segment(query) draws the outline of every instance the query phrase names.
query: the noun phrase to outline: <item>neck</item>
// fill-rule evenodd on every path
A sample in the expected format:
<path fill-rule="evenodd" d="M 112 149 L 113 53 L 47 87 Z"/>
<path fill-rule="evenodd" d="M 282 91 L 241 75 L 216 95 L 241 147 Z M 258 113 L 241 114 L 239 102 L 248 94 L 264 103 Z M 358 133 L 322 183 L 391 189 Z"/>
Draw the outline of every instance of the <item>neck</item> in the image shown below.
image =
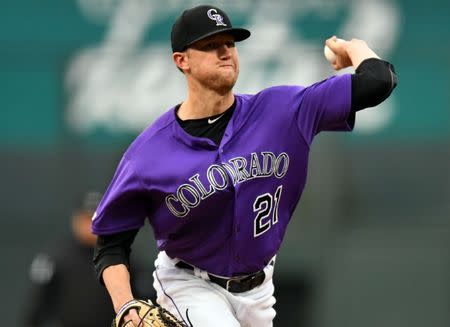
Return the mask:
<path fill-rule="evenodd" d="M 179 118 L 183 120 L 204 118 L 222 113 L 232 106 L 234 99 L 234 95 L 231 89 L 223 94 L 210 89 L 202 89 L 201 92 L 189 87 L 188 97 L 182 104 L 177 113 Z"/>

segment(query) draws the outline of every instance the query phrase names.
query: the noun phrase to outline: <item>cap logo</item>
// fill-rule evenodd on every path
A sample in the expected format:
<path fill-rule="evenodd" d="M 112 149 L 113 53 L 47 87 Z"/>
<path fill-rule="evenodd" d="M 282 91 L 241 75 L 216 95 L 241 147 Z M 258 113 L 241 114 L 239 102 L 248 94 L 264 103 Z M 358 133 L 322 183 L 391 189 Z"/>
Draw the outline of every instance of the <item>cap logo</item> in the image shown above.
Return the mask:
<path fill-rule="evenodd" d="M 223 18 L 220 14 L 218 14 L 216 9 L 209 9 L 207 12 L 208 17 L 212 20 L 216 21 L 216 26 L 228 26 L 224 23 Z"/>

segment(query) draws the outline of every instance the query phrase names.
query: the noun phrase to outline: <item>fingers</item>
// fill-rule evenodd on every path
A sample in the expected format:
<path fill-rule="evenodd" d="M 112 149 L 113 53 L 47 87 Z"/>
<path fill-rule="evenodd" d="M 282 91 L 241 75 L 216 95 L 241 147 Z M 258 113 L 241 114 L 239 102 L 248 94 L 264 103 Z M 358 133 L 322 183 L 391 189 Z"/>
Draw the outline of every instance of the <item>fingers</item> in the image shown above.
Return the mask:
<path fill-rule="evenodd" d="M 131 309 L 125 317 L 126 324 L 123 326 L 130 327 L 141 327 L 140 325 L 141 319 L 135 309 Z"/>
<path fill-rule="evenodd" d="M 326 40 L 326 44 L 330 49 L 335 54 L 336 58 L 332 63 L 331 61 L 332 66 L 335 70 L 339 70 L 348 67 L 352 66 L 357 67 L 356 63 L 360 62 L 359 57 L 361 57 L 367 53 L 366 49 L 368 49 L 366 42 L 362 40 L 353 38 L 349 41 L 341 39 L 336 36 L 333 36 Z M 358 54 L 362 53 L 362 55 Z"/>
<path fill-rule="evenodd" d="M 333 35 L 335 36 L 333 36 L 329 38 L 325 41 L 326 43 L 329 47 L 334 45 L 331 44 L 334 43 L 335 43 L 337 39 L 337 36 Z"/>
<path fill-rule="evenodd" d="M 342 40 L 344 39 L 337 38 L 337 36 L 333 36 L 328 39 L 327 39 L 325 43 L 335 54 L 340 55 L 344 54 L 346 51 L 346 46 L 348 45 L 348 41 Z"/>

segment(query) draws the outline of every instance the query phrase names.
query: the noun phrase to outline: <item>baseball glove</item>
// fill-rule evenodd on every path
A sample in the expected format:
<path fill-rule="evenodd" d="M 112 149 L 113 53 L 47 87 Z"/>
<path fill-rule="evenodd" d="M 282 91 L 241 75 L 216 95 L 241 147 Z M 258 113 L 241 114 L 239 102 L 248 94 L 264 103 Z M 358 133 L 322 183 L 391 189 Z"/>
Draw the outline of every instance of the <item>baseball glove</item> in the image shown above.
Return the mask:
<path fill-rule="evenodd" d="M 154 305 L 151 301 L 146 302 L 146 301 L 134 299 L 124 304 L 117 314 L 113 322 L 112 327 L 127 327 L 133 324 L 129 321 L 125 321 L 125 317 L 130 309 L 136 309 L 138 316 L 142 319 L 137 327 L 186 327 L 187 325 L 180 321 L 172 314 L 170 312 L 159 306 Z"/>

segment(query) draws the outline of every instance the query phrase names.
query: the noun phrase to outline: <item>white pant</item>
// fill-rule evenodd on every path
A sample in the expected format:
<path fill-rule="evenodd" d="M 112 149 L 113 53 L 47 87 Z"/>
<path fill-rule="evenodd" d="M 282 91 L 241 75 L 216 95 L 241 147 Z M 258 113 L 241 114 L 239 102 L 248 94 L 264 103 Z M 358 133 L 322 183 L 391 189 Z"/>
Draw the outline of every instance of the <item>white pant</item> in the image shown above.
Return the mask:
<path fill-rule="evenodd" d="M 231 293 L 220 286 L 209 281 L 206 272 L 198 269 L 194 271 L 179 268 L 174 265 L 179 261 L 167 256 L 165 252 L 160 252 L 155 262 L 154 281 L 153 285 L 157 293 L 157 303 L 174 314 L 180 319 L 188 323 L 187 315 L 193 327 L 271 327 L 276 313 L 273 307 L 275 300 L 273 295 L 274 289 L 272 279 L 274 266 L 269 265 L 264 268 L 266 276 L 264 282 L 259 286 L 249 291 L 241 293 Z"/>

